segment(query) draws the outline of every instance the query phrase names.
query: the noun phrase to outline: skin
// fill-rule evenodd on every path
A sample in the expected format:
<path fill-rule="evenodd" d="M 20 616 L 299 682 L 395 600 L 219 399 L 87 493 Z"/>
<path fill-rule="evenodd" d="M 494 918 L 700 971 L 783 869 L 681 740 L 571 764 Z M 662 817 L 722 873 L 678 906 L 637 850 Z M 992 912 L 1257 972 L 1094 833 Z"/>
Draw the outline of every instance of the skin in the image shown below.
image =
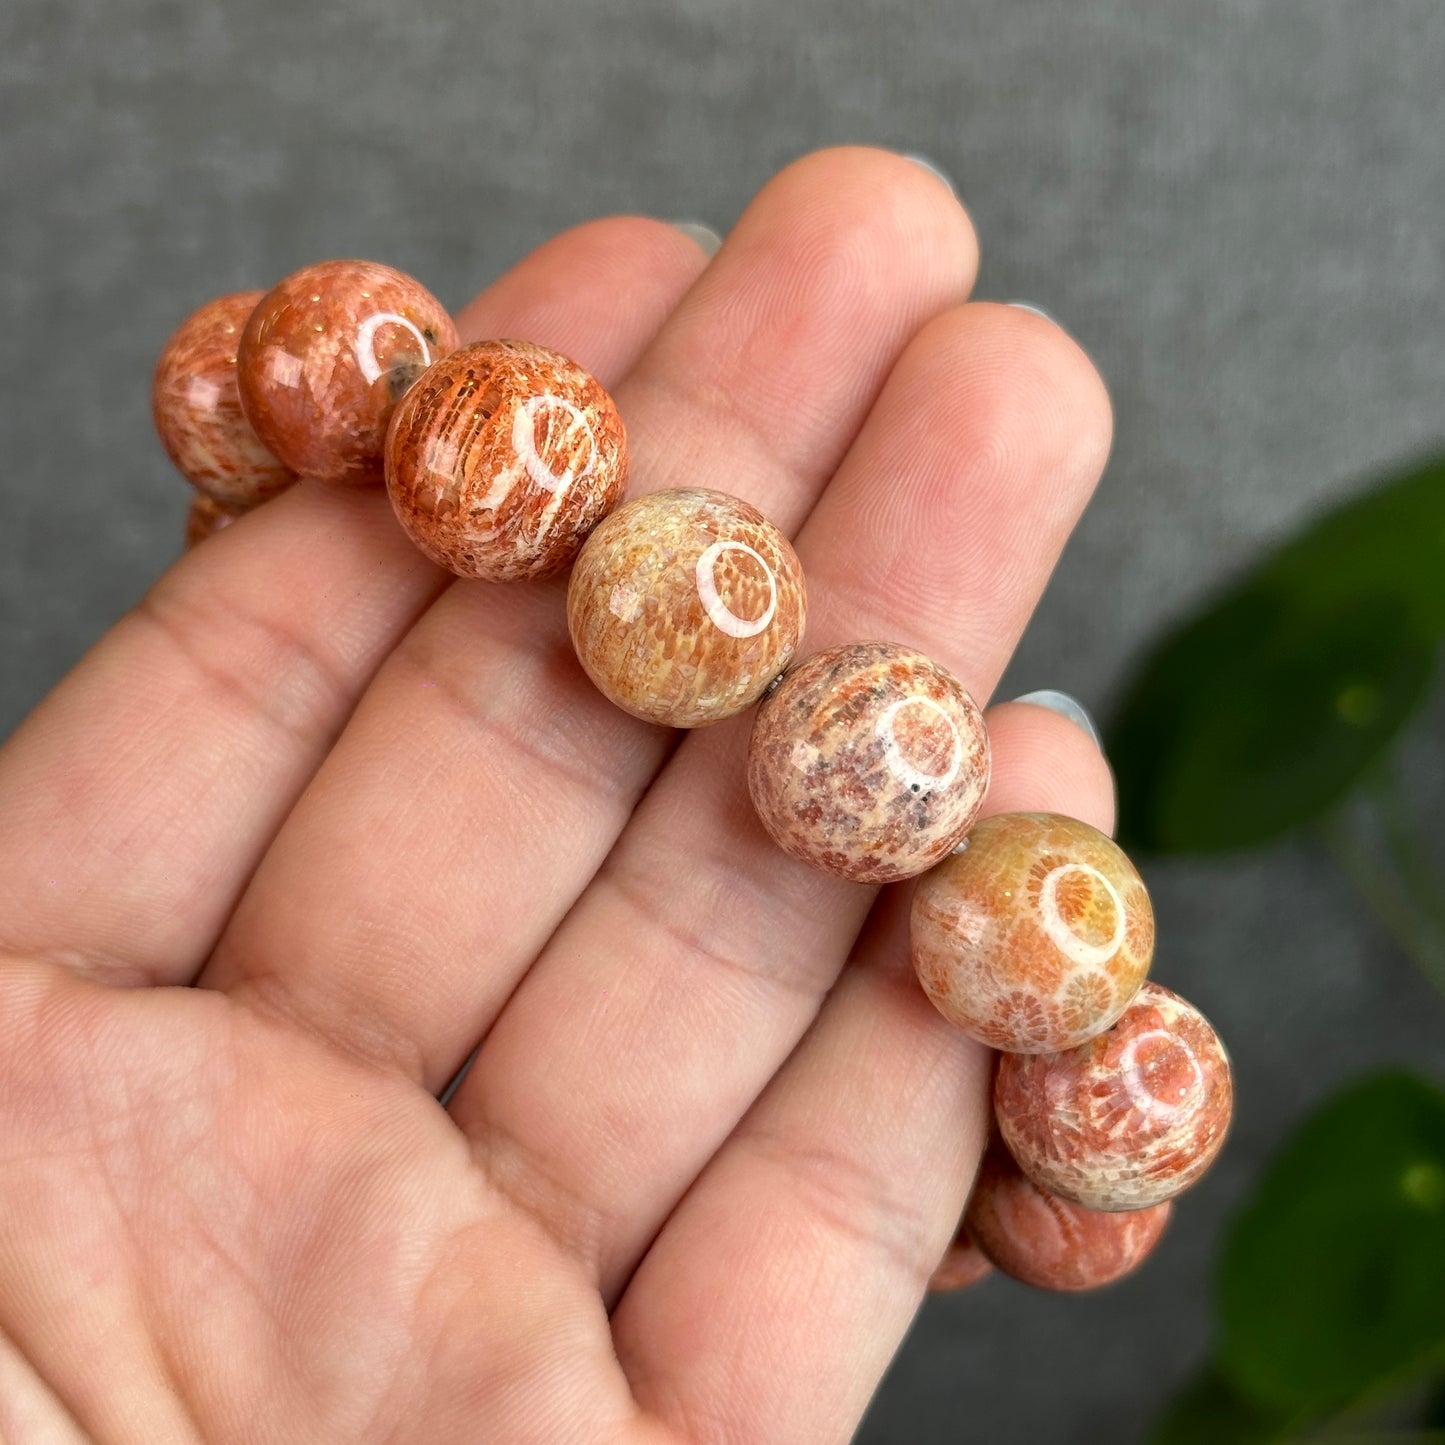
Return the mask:
<path fill-rule="evenodd" d="M 0 1437 L 28 1441 L 806 1442 L 848 1439 L 956 1229 L 985 1133 L 989 1058 L 927 1003 L 907 964 L 907 890 L 881 894 L 816 874 L 772 848 L 746 802 L 747 714 L 682 740 L 612 709 L 588 685 L 567 648 L 562 583 L 450 586 L 401 536 L 382 491 L 337 492 L 303 482 L 207 541 L 173 568 L 0 750 Z M 883 635 L 932 654 L 982 700 L 990 693 L 1106 460 L 1111 420 L 1104 388 L 1082 352 L 1052 323 L 1012 307 L 967 301 L 978 253 L 966 214 L 936 178 L 892 154 L 849 148 L 803 158 L 763 188 L 712 263 L 671 227 L 627 217 L 588 224 L 541 246 L 461 314 L 462 337 L 523 335 L 576 357 L 614 391 L 633 446 L 632 494 L 687 481 L 737 491 L 795 536 L 812 598 L 808 649 Z M 994 708 L 992 811 L 1055 810 L 1111 826 L 1109 770 L 1081 730 L 1036 706 Z M 480 1040 L 478 1060 L 445 1109 L 435 1098 Z"/>

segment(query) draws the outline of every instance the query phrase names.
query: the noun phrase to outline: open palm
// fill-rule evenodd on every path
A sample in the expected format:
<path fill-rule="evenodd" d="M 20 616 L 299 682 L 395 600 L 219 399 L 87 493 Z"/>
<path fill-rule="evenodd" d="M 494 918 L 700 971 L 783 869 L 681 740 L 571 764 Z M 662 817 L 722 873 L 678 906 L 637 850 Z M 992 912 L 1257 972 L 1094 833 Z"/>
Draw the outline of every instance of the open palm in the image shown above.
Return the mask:
<path fill-rule="evenodd" d="M 0 751 L 0 1436 L 9 1441 L 771 1442 L 845 1441 L 909 1324 L 964 1202 L 986 1126 L 987 1057 L 934 1014 L 907 969 L 903 890 L 882 894 L 815 874 L 774 850 L 749 810 L 743 770 L 748 718 L 677 738 L 619 713 L 590 689 L 568 649 L 561 585 L 449 583 L 405 542 L 382 496 L 300 484 L 181 561 Z M 886 152 L 851 149 L 808 156 L 763 189 L 712 263 L 673 227 L 627 217 L 577 227 L 534 252 L 461 314 L 462 337 L 522 336 L 570 353 L 613 388 L 632 443 L 632 491 L 703 484 L 745 496 L 795 536 L 813 601 L 806 650 L 879 637 L 922 648 L 988 695 L 1105 460 L 1111 427 L 1106 396 L 1086 358 L 1054 325 L 1016 308 L 967 302 L 977 251 L 965 212 L 931 174 Z M 989 810 L 1048 807 L 1110 826 L 1109 773 L 1088 737 L 1052 712 L 1006 704 L 990 713 L 996 767 Z M 480 1041 L 476 1062 L 445 1108 L 436 1098 Z"/>

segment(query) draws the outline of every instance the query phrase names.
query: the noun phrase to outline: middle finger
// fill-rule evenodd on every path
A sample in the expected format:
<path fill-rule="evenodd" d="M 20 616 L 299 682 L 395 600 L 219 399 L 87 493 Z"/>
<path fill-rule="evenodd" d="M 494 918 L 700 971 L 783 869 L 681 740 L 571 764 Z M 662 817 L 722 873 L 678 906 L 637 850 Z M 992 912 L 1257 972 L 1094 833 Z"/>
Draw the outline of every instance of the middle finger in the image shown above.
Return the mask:
<path fill-rule="evenodd" d="M 792 1050 L 831 987 L 875 894 L 874 890 L 825 876 L 778 852 L 750 808 L 744 777 L 748 719 L 736 719 L 686 739 L 604 866 L 497 1022 L 451 1107 L 494 1181 L 575 1250 L 610 1302 L 676 1201 Z M 908 347 L 841 468 L 797 540 L 812 587 L 809 649 L 880 637 L 916 646 L 951 669 L 981 701 L 997 680 L 1105 459 L 1111 414 L 1101 382 L 1085 356 L 1057 327 L 1010 307 L 970 302 L 937 319 Z M 1015 780 L 1000 775 L 992 791 L 1005 793 Z"/>

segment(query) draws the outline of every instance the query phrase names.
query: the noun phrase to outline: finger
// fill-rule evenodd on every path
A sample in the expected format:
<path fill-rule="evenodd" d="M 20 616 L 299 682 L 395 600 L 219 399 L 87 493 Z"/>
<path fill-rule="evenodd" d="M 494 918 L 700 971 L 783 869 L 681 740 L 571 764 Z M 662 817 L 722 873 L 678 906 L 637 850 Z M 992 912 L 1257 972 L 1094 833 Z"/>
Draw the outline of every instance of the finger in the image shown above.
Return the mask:
<path fill-rule="evenodd" d="M 0 1330 L 0 1440 L 20 1442 L 20 1445 L 86 1445 L 86 1438 L 70 1413 L 4 1333 Z"/>
<path fill-rule="evenodd" d="M 261 870 L 205 982 L 246 995 L 367 1056 L 381 1058 L 439 1089 L 471 1049 L 605 856 L 672 743 L 671 735 L 624 715 L 597 694 L 574 661 L 566 630 L 561 585 L 453 587 L 397 650 Z M 908 337 L 971 284 L 975 256 L 968 220 L 945 188 L 911 163 L 879 151 L 824 151 L 798 162 L 766 185 L 615 396 L 628 429 L 635 493 L 681 484 L 714 486 L 743 495 L 794 529 L 825 485 Z"/>
<path fill-rule="evenodd" d="M 573 1241 L 610 1301 L 683 1191 L 794 1047 L 847 957 L 873 891 L 821 875 L 777 852 L 752 813 L 744 780 L 748 719 L 690 736 L 651 790 L 616 850 L 499 1020 L 450 1107 L 499 1181 L 541 1214 L 559 1237 Z M 939 317 L 910 344 L 844 464 L 797 540 L 813 596 L 809 648 L 861 639 L 894 638 L 935 656 L 983 698 L 998 678 L 1104 461 L 1111 419 L 1102 384 L 1081 351 L 1053 325 L 1009 307 L 971 303 Z"/>
<path fill-rule="evenodd" d="M 615 1343 L 640 1403 L 680 1432 L 759 1442 L 835 1441 L 849 1438 L 922 1299 L 930 1276 L 954 1234 L 988 1130 L 991 1055 L 939 1016 L 913 978 L 907 940 L 908 890 L 899 888 L 881 900 L 853 960 L 798 1049 L 693 1187 L 647 1255 L 613 1317 Z M 1072 722 L 1041 709 L 1019 704 L 991 713 L 999 782 L 988 809 L 1060 810 L 1107 829 L 1113 820 L 1112 778 L 1093 741 Z"/>
<path fill-rule="evenodd" d="M 387 653 L 441 588 L 444 575 L 422 558 L 397 527 L 385 495 L 300 485 L 245 518 L 173 567 L 32 715 L 0 754 L 0 952 L 61 955 L 78 968 L 113 983 L 173 983 L 191 978 L 213 946 L 247 878 Z M 626 367 L 703 262 L 694 244 L 661 223 L 614 218 L 580 227 L 541 247 L 485 292 L 459 319 L 469 332 L 519 331 L 581 351 L 603 372 L 615 375 Z"/>

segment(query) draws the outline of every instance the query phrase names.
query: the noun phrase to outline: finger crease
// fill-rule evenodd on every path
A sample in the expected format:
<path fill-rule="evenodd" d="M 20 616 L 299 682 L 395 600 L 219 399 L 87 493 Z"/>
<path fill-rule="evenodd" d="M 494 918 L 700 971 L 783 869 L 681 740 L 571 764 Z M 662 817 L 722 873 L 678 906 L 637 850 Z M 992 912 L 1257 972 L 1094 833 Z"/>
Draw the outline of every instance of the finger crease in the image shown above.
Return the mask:
<path fill-rule="evenodd" d="M 736 1143 L 766 1166 L 786 1176 L 786 1186 L 769 1194 L 792 1200 L 808 1211 L 825 1229 L 848 1244 L 859 1246 L 870 1255 L 882 1255 L 894 1272 L 922 1294 L 944 1244 L 939 1230 L 913 1199 L 895 1187 L 895 1178 L 820 1140 L 784 1134 L 755 1123 L 736 1137 Z"/>
<path fill-rule="evenodd" d="M 782 946 L 776 949 L 751 946 L 734 951 L 707 940 L 696 928 L 679 920 L 670 910 L 668 900 L 678 895 L 671 890 L 659 890 L 654 876 L 634 878 L 618 867 L 600 874 L 596 881 L 608 886 L 639 919 L 689 955 L 722 972 L 810 1002 L 815 1008 L 836 977 L 838 959 L 830 959 L 825 949 L 799 955 Z M 693 917 L 725 920 L 740 918 L 756 921 L 771 911 L 756 899 L 739 897 L 694 910 Z M 634 952 L 645 954 L 646 948 L 640 944 Z M 809 936 L 807 928 L 797 930 L 803 936 Z M 788 936 L 780 929 L 778 937 L 784 940 Z"/>
<path fill-rule="evenodd" d="M 483 705 L 456 679 L 444 671 L 426 677 L 439 696 L 471 729 L 511 752 L 557 774 L 560 781 L 573 790 L 580 789 L 610 802 L 625 800 L 638 791 L 625 767 L 584 764 L 585 744 L 567 727 L 553 727 L 550 732 L 568 745 L 567 752 L 543 746 L 536 728 L 520 726 L 524 716 L 531 723 L 551 715 L 561 720 L 570 720 L 574 715 L 560 708 L 546 709 L 539 699 L 523 713 L 511 708 L 499 712 Z"/>
<path fill-rule="evenodd" d="M 287 734 L 311 746 L 335 733 L 337 716 L 348 709 L 353 687 L 335 664 L 307 642 L 300 633 L 260 613 L 227 606 L 217 607 L 217 618 L 224 618 L 224 627 L 201 616 L 190 603 L 168 603 L 163 592 L 154 589 L 143 597 L 130 615 L 162 635 L 209 691 L 238 703 L 242 714 L 263 716 Z M 265 660 L 261 666 L 253 650 L 237 641 L 246 629 L 259 635 Z"/>
<path fill-rule="evenodd" d="M 325 1016 L 316 1017 L 281 974 L 269 971 L 249 972 L 227 991 L 227 997 L 255 1015 L 302 1034 L 344 1056 L 348 1061 L 420 1082 L 424 1076 L 423 1052 L 413 1039 L 387 1026 L 378 1010 L 347 1005 L 345 989 L 329 991 L 325 996 Z"/>
<path fill-rule="evenodd" d="M 604 1247 L 614 1233 L 614 1223 L 609 1214 L 564 1180 L 505 1123 L 494 1117 L 483 1115 L 476 1121 L 468 1120 L 468 1138 L 475 1163 L 490 1185 L 519 1211 L 540 1226 L 564 1256 L 578 1260 L 593 1279 L 599 1278 Z"/>

